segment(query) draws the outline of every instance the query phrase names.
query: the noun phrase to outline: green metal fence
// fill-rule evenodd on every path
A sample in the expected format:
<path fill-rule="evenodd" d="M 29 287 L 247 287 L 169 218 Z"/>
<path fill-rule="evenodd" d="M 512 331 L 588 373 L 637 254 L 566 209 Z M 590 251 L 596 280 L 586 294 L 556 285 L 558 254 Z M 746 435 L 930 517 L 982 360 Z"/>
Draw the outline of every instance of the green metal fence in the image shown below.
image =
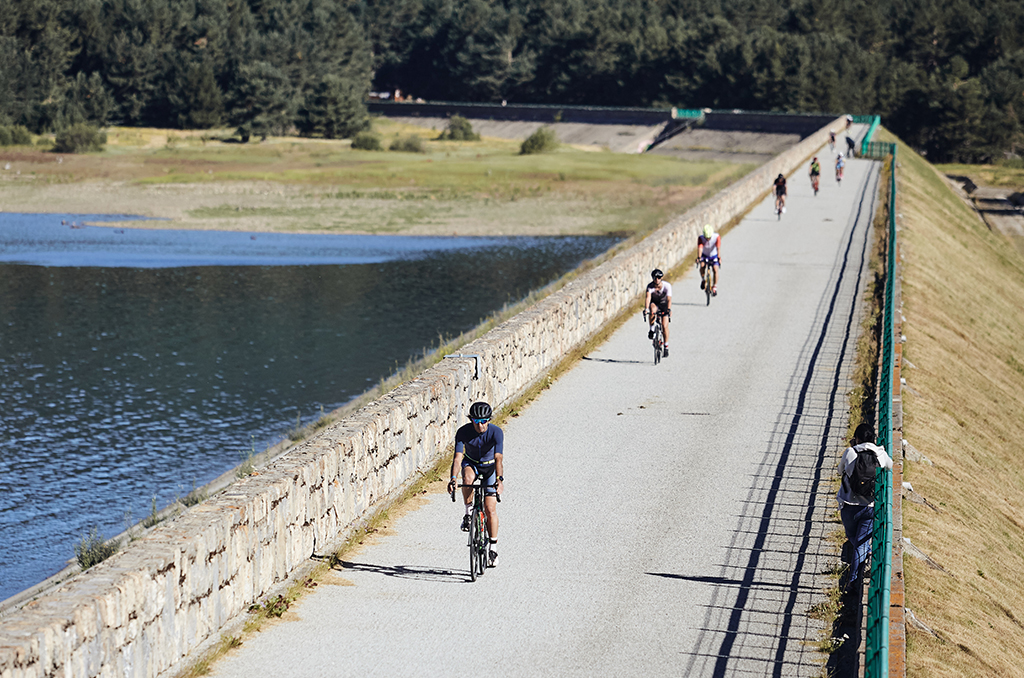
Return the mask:
<path fill-rule="evenodd" d="M 892 470 L 884 469 L 876 475 L 874 523 L 865 645 L 865 678 L 883 678 L 889 674 L 889 620 L 891 569 L 892 565 L 893 503 Z M 890 166 L 887 255 L 880 372 L 878 414 L 878 443 L 893 457 L 893 426 L 892 393 L 895 353 L 894 319 L 895 315 L 896 217 L 896 144 L 866 141 L 861 157 L 887 158 Z"/>
<path fill-rule="evenodd" d="M 873 135 L 880 124 L 880 117 L 876 115 L 872 116 L 854 116 L 854 122 L 858 122 L 864 124 L 869 124 L 869 127 L 862 141 L 860 155 L 863 157 L 869 157 L 869 152 L 868 147 L 874 143 L 880 143 L 870 141 Z M 887 151 L 877 154 L 880 155 L 885 155 Z"/>

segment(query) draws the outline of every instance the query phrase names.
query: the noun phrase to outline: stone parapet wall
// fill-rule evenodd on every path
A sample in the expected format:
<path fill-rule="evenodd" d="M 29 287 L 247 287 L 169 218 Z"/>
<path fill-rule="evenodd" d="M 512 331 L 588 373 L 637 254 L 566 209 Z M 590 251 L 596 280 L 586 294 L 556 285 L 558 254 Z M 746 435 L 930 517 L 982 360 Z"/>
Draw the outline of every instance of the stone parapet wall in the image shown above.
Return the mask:
<path fill-rule="evenodd" d="M 189 654 L 317 554 L 327 553 L 377 508 L 392 499 L 448 450 L 471 402 L 486 399 L 497 408 L 509 403 L 562 359 L 640 296 L 654 267 L 669 270 L 694 250 L 698 232 L 706 222 L 718 227 L 738 216 L 769 189 L 776 174 L 790 174 L 827 140 L 827 125 L 746 177 L 678 217 L 639 244 L 623 252 L 463 348 L 462 355 L 479 355 L 479 379 L 475 358 L 450 358 L 288 452 L 273 464 L 153 530 L 121 552 L 0 619 L 0 678 L 47 676 L 91 676 L 154 677 L 176 669 Z"/>

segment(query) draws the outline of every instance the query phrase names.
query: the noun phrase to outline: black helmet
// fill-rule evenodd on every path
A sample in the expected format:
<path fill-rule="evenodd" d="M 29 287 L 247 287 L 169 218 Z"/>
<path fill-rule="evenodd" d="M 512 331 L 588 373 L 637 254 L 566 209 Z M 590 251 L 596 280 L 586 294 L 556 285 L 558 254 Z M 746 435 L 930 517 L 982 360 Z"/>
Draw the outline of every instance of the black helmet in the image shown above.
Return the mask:
<path fill-rule="evenodd" d="M 780 173 L 777 178 L 778 179 L 783 179 L 784 177 L 784 175 Z"/>
<path fill-rule="evenodd" d="M 664 278 L 663 277 L 663 273 L 660 269 L 656 268 L 657 269 L 652 270 L 651 275 L 652 279 Z"/>
<path fill-rule="evenodd" d="M 469 411 L 469 418 L 473 420 L 490 420 L 492 415 L 492 407 L 486 402 L 479 401 L 471 404 Z"/>

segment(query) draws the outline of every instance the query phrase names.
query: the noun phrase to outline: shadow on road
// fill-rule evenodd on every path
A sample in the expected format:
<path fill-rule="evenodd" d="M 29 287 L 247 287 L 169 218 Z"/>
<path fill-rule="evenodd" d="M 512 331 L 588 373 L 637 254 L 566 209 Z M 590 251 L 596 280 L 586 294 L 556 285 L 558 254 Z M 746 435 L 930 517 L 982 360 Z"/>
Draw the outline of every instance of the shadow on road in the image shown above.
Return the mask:
<path fill-rule="evenodd" d="M 592 358 L 584 355 L 581 359 L 587 361 L 608 363 L 621 364 L 647 364 L 651 361 L 625 360 L 603 359 L 596 358 Z"/>
<path fill-rule="evenodd" d="M 400 565 L 381 565 L 348 561 L 341 561 L 342 570 L 368 572 L 397 578 L 444 583 L 462 583 L 468 579 L 468 573 L 460 570 L 443 569 Z"/>
<path fill-rule="evenodd" d="M 733 586 L 743 588 L 763 588 L 768 589 L 773 588 L 793 591 L 800 590 L 817 591 L 815 587 L 795 585 L 790 583 L 760 581 L 762 582 L 750 582 L 743 580 L 709 576 L 691 576 L 669 573 L 647 572 L 647 575 L 716 585 L 723 586 Z"/>

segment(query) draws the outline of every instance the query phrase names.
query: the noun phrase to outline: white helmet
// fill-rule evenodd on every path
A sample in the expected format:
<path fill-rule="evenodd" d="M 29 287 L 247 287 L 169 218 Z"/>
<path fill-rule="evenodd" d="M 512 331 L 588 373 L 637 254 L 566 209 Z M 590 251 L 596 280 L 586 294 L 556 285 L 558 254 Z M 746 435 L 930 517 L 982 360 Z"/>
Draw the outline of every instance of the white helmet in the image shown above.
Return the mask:
<path fill-rule="evenodd" d="M 845 155 L 841 152 L 839 153 L 838 154 L 838 158 L 843 158 L 844 156 Z"/>

